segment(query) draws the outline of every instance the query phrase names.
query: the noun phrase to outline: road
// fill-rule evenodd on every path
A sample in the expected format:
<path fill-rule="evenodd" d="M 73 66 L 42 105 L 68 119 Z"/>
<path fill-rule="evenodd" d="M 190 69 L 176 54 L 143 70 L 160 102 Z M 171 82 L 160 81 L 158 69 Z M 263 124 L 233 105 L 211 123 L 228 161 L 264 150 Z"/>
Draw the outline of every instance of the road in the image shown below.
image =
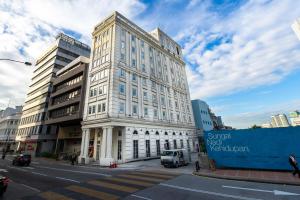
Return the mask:
<path fill-rule="evenodd" d="M 235 199 L 246 200 L 255 200 L 300 199 L 300 187 L 296 186 L 290 186 L 226 180 L 200 177 L 188 174 L 170 172 L 168 173 L 156 170 L 153 166 L 149 168 L 127 170 L 113 169 L 108 169 L 85 166 L 72 166 L 55 162 L 33 162 L 30 167 L 18 167 L 12 166 L 10 160 L 0 160 L 0 174 L 8 176 L 11 180 L 8 190 L 4 195 L 2 199 L 6 200 L 15 199 L 34 200 L 47 199 L 57 200 L 88 199 L 102 199 L 153 200 L 159 199 L 170 200 L 202 199 L 213 200 Z"/>

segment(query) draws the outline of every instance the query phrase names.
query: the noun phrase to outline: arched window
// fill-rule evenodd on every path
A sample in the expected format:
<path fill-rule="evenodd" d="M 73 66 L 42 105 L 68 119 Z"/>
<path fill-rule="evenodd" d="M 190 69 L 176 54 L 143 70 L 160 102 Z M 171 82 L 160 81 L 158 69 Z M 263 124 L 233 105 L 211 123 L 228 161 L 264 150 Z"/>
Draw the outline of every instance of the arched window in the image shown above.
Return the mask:
<path fill-rule="evenodd" d="M 168 135 L 167 131 L 166 133 L 165 131 L 165 135 Z"/>
<path fill-rule="evenodd" d="M 149 131 L 147 131 L 146 130 L 145 135 L 149 135 Z"/>
<path fill-rule="evenodd" d="M 182 135 L 181 131 L 179 135 Z"/>
<path fill-rule="evenodd" d="M 133 133 L 134 134 L 138 134 L 138 133 L 135 129 Z"/>
<path fill-rule="evenodd" d="M 174 135 L 176 135 L 174 131 L 173 134 Z"/>
<path fill-rule="evenodd" d="M 156 135 L 159 135 L 159 133 L 160 132 L 156 131 Z"/>

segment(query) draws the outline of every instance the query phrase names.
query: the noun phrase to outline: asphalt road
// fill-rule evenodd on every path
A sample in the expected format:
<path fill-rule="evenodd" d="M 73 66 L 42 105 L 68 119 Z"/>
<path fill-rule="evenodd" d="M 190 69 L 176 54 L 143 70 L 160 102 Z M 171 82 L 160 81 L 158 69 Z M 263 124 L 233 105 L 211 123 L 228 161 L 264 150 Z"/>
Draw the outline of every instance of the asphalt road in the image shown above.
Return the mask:
<path fill-rule="evenodd" d="M 296 186 L 290 186 L 258 183 L 207 178 L 184 174 L 172 173 L 168 173 L 155 170 L 153 166 L 149 169 L 138 170 L 100 169 L 95 167 L 75 166 L 53 162 L 34 161 L 30 167 L 18 167 L 12 166 L 10 160 L 0 160 L 0 173 L 10 178 L 8 190 L 4 195 L 2 199 L 6 200 L 17 199 L 33 199 L 37 200 L 44 199 L 58 199 L 62 200 L 83 199 L 116 199 L 139 200 L 143 199 L 150 200 L 162 199 L 167 200 L 205 199 L 206 200 L 232 199 L 249 200 L 255 200 L 300 199 L 300 187 Z"/>

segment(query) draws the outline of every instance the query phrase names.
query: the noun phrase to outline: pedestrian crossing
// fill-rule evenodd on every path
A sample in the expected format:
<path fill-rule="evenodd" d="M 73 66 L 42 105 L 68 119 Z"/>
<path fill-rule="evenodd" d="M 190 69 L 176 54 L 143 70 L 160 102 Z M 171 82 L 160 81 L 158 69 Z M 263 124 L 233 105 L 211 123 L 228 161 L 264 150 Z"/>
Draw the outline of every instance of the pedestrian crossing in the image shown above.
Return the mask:
<path fill-rule="evenodd" d="M 32 199 L 57 200 L 65 200 L 88 199 L 113 200 L 123 198 L 131 194 L 149 187 L 153 186 L 157 184 L 174 178 L 180 174 L 167 173 L 163 172 L 151 171 L 135 171 L 133 172 L 129 172 L 116 175 L 111 177 L 107 177 L 99 179 L 91 180 L 81 184 L 76 184 L 72 185 L 62 188 L 58 188 L 53 190 L 40 193 Z"/>

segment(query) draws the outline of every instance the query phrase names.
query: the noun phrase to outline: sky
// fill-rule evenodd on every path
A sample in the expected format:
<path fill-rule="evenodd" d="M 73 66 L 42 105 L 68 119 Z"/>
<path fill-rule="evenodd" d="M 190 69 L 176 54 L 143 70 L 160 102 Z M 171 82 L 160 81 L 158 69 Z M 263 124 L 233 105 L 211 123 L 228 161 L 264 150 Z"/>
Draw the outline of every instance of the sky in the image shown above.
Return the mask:
<path fill-rule="evenodd" d="M 201 99 L 207 102 L 217 115 L 221 115 L 225 124 L 238 128 L 246 128 L 254 125 L 269 122 L 271 114 L 286 113 L 295 110 L 300 110 L 300 43 L 290 26 L 300 15 L 300 1 L 290 0 L 255 0 L 251 1 L 225 0 L 159 0 L 155 1 L 121 0 L 42 0 L 0 0 L 0 58 L 8 58 L 33 62 L 39 57 L 59 32 L 63 32 L 78 39 L 87 44 L 91 45 L 91 32 L 96 24 L 116 10 L 147 31 L 159 27 L 182 46 L 191 96 L 192 99 Z M 34 67 L 29 67 L 22 64 L 0 61 L 0 108 L 24 102 L 32 73 Z"/>

